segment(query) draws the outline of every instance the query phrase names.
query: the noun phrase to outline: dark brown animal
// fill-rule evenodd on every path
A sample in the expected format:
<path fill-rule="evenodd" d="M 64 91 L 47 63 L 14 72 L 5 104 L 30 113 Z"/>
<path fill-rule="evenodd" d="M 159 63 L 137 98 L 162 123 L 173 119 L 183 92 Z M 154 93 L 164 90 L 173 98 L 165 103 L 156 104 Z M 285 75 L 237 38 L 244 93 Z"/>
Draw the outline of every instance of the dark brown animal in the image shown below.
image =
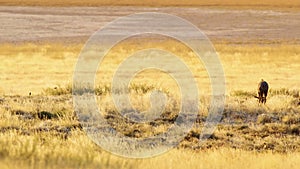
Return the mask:
<path fill-rule="evenodd" d="M 269 86 L 267 82 L 262 79 L 260 83 L 258 85 L 258 96 L 255 96 L 255 98 L 258 98 L 259 103 L 263 103 L 264 105 L 266 102 L 266 100 L 268 92 Z"/>

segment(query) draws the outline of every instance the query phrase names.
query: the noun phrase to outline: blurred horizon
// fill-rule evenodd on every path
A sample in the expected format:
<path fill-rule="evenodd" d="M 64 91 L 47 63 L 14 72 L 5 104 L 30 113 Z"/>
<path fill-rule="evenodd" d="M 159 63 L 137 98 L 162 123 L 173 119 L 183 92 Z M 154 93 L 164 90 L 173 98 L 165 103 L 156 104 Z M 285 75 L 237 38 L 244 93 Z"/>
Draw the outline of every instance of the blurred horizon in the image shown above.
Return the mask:
<path fill-rule="evenodd" d="M 126 0 L 119 1 L 105 0 L 98 1 L 94 0 L 83 1 L 81 0 L 64 0 L 66 1 L 58 0 L 47 1 L 35 0 L 0 0 L 0 6 L 159 6 L 157 7 L 165 6 L 240 6 L 263 7 L 272 7 L 287 8 L 285 7 L 292 8 L 294 7 L 299 8 L 300 6 L 300 0 L 287 0 L 283 1 L 279 0 L 266 0 L 262 1 L 258 0 L 241 0 L 237 1 L 231 0 L 210 0 L 202 1 L 192 0 L 188 1 L 182 0 L 162 0 L 158 2 L 157 1 L 149 0 L 140 1 Z"/>
<path fill-rule="evenodd" d="M 0 43 L 18 43 L 31 42 L 35 43 L 50 42 L 54 43 L 61 42 L 65 44 L 83 43 L 95 32 L 100 28 L 120 17 L 129 15 L 134 13 L 155 12 L 166 13 L 180 17 L 189 21 L 204 32 L 210 40 L 219 42 L 239 44 L 276 44 L 280 43 L 291 44 L 300 44 L 300 33 L 298 27 L 300 19 L 300 13 L 296 11 L 277 10 L 235 9 L 214 9 L 207 7 L 185 7 L 184 10 L 180 7 L 159 7 L 155 8 L 149 7 L 141 7 L 137 8 L 133 6 L 107 7 L 42 7 L 38 6 L 34 7 L 28 6 L 0 6 L 0 22 L 3 24 L 0 32 Z M 120 25 L 125 33 L 129 31 L 127 22 Z M 186 32 L 186 29 L 179 26 L 174 25 L 175 32 L 182 31 Z M 193 33 L 188 36 L 193 38 Z M 144 18 L 145 21 L 150 18 Z M 129 23 L 135 23 L 134 20 Z"/>

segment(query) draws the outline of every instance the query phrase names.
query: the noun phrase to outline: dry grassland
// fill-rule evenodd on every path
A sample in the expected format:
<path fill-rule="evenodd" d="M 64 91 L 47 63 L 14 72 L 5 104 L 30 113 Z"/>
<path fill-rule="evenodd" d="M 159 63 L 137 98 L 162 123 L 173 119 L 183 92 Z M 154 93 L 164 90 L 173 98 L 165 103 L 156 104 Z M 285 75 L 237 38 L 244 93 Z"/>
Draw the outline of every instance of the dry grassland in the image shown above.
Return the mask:
<path fill-rule="evenodd" d="M 27 95 L 30 91 L 34 94 L 39 94 L 45 88 L 70 85 L 72 82 L 73 73 L 77 59 L 84 44 L 71 45 L 53 44 L 29 44 L 17 45 L 5 44 L 0 46 L 0 55 L 1 61 L 0 66 L 1 72 L 0 93 L 8 95 Z M 216 44 L 215 47 L 223 67 L 226 78 L 226 86 L 227 94 L 237 90 L 254 91 L 259 80 L 263 78 L 269 82 L 271 89 L 278 89 L 282 88 L 293 89 L 297 89 L 299 85 L 298 74 L 300 64 L 299 59 L 300 50 L 299 45 L 242 45 Z M 179 56 L 187 65 L 192 71 L 201 91 L 207 94 L 210 84 L 206 70 L 202 62 L 196 58 L 193 52 L 188 48 L 177 42 L 173 42 L 161 41 L 163 42 L 147 43 L 142 45 L 137 42 L 122 44 L 122 43 L 109 52 L 101 64 L 96 79 L 96 84 L 107 85 L 111 82 L 112 75 L 116 70 L 118 65 L 126 58 L 135 52 L 144 48 L 157 48 L 169 51 Z M 151 83 L 158 72 L 147 71 L 137 75 L 138 76 L 133 80 L 137 83 Z M 173 81 L 166 76 L 154 85 L 164 85 L 165 88 L 170 85 L 174 85 Z M 167 61 L 162 56 L 162 63 Z"/>
<path fill-rule="evenodd" d="M 111 77 L 118 64 L 128 56 L 143 47 L 158 47 L 175 53 L 189 66 L 202 92 L 200 100 L 202 104 L 198 120 L 194 127 L 177 148 L 157 157 L 146 159 L 129 159 L 117 157 L 106 152 L 93 143 L 86 135 L 78 121 L 73 109 L 71 91 L 72 75 L 82 44 L 73 45 L 51 44 L 1 44 L 0 49 L 0 152 L 0 168 L 126 168 L 220 168 L 224 169 L 247 168 L 275 169 L 288 168 L 299 168 L 300 150 L 299 136 L 300 132 L 299 82 L 298 75 L 300 64 L 300 45 L 243 45 L 219 44 L 215 45 L 225 72 L 226 82 L 226 100 L 224 114 L 221 122 L 214 134 L 202 145 L 198 145 L 200 133 L 208 113 L 210 88 L 209 78 L 201 61 L 195 59 L 194 54 L 186 47 L 173 41 L 162 41 L 153 43 L 138 44 L 134 42 L 120 45 L 111 50 L 100 66 L 96 79 L 96 92 L 101 110 L 105 111 L 104 115 L 112 126 L 127 136 L 139 138 L 166 131 L 176 117 L 176 113 L 171 110 L 178 110 L 178 100 L 168 104 L 166 109 L 170 113 L 150 124 L 126 124 L 113 108 L 110 97 L 110 85 Z M 149 108 L 147 97 L 151 89 L 158 88 L 176 96 L 178 91 L 172 79 L 163 73 L 160 74 L 162 79 L 152 82 L 158 73 L 154 71 L 145 71 L 135 77 L 130 86 L 132 100 L 137 109 L 145 109 Z M 257 102 L 252 95 L 256 94 L 256 87 L 258 82 L 262 77 L 269 82 L 271 89 L 266 106 L 258 106 Z M 29 91 L 32 95 L 28 96 Z"/>

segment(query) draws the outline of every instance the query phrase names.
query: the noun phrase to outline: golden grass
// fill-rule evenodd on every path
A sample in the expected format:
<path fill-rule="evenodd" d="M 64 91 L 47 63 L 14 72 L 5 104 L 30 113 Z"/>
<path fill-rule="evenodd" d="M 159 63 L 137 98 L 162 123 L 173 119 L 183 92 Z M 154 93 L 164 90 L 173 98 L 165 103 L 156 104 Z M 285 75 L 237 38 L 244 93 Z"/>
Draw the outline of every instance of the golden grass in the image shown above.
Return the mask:
<path fill-rule="evenodd" d="M 2 60 L 0 68 L 2 73 L 0 89 L 0 93 L 11 94 L 21 94 L 26 95 L 30 92 L 36 94 L 41 92 L 43 88 L 52 87 L 60 84 L 62 85 L 71 84 L 73 70 L 76 62 L 76 58 L 81 49 L 82 45 L 72 46 L 54 45 L 45 45 L 25 44 L 20 46 L 8 45 L 1 45 L 1 49 L 0 56 Z"/>
<path fill-rule="evenodd" d="M 146 6 L 257 6 L 261 6 L 292 7 L 299 7 L 300 3 L 298 0 L 289 0 L 285 1 L 277 0 L 265 0 L 261 1 L 257 0 L 241 0 L 237 1 L 231 0 L 210 0 L 202 1 L 192 0 L 188 1 L 182 0 L 163 0 L 159 1 L 147 0 L 142 1 L 126 0 L 119 1 L 105 0 L 98 1 L 94 0 L 83 1 L 79 0 L 64 0 L 66 1 L 58 0 L 49 1 L 31 0 L 26 1 L 22 0 L 0 0 L 0 5 L 19 5 L 42 6 L 93 6 L 112 5 L 123 6 L 127 5 Z"/>
<path fill-rule="evenodd" d="M 228 99 L 226 103 L 225 115 L 225 119 L 229 118 L 236 124 L 228 125 L 221 124 L 214 133 L 212 139 L 208 140 L 198 148 L 191 148 L 198 145 L 199 128 L 194 128 L 192 131 L 178 147 L 168 152 L 153 158 L 143 159 L 134 159 L 122 158 L 111 154 L 105 151 L 93 143 L 83 131 L 79 124 L 72 108 L 72 101 L 70 95 L 63 95 L 59 96 L 37 96 L 31 97 L 27 96 L 23 97 L 18 96 L 8 97 L 0 104 L 0 168 L 12 168 L 104 168 L 184 168 L 203 168 L 232 169 L 246 167 L 250 169 L 260 168 L 265 169 L 279 169 L 287 167 L 293 169 L 299 168 L 300 148 L 298 137 L 300 132 L 299 117 L 293 117 L 295 113 L 299 114 L 300 110 L 288 101 L 287 104 L 279 104 L 273 101 L 278 101 L 278 97 L 284 97 L 288 100 L 291 96 L 276 95 L 270 98 L 268 105 L 270 109 L 263 107 L 257 107 L 257 103 L 249 98 L 241 96 L 235 96 Z M 270 117 L 264 123 L 260 120 L 251 123 L 240 123 L 239 125 L 240 120 L 252 120 L 247 114 L 251 116 L 259 116 L 264 115 Z M 288 122 L 284 119 L 280 120 L 281 113 L 277 114 L 278 110 L 284 111 L 289 119 L 298 118 L 298 121 Z M 59 115 L 44 117 L 38 116 L 38 112 L 46 112 Z M 289 111 L 289 106 L 293 108 L 296 112 Z M 149 129 L 144 131 L 149 133 Z"/>
<path fill-rule="evenodd" d="M 300 50 L 299 45 L 243 45 L 219 44 L 215 45 L 225 72 L 227 94 L 223 121 L 209 140 L 199 147 L 198 138 L 203 121 L 199 120 L 193 129 L 177 148 L 157 157 L 146 159 L 129 159 L 117 157 L 106 152 L 97 146 L 86 136 L 78 122 L 72 106 L 71 87 L 73 72 L 78 56 L 83 44 L 72 45 L 52 44 L 23 44 L 19 45 L 4 44 L 0 46 L 0 141 L 0 168 L 129 168 L 249 168 L 260 168 L 264 169 L 277 168 L 299 168 L 300 151 L 299 136 L 300 131 L 299 86 L 298 74 L 300 65 Z M 210 83 L 202 63 L 193 57 L 193 53 L 186 47 L 173 41 L 160 41 L 153 43 L 122 43 L 112 49 L 100 66 L 101 68 L 97 74 L 96 85 L 102 108 L 106 116 L 111 115 L 115 110 L 111 103 L 109 87 L 112 74 L 117 67 L 127 56 L 144 47 L 156 47 L 173 52 L 186 62 L 191 69 L 198 84 L 202 91 L 200 100 L 202 104 L 200 114 L 202 118 L 206 118 L 209 104 Z M 145 104 L 149 88 L 160 88 L 176 96 L 176 86 L 170 77 L 161 72 L 162 80 L 152 81 L 157 78 L 156 71 L 148 71 L 138 74 L 132 82 L 131 87 L 133 105 L 142 110 L 149 108 L 149 104 Z M 155 127 L 148 125 L 115 125 L 122 133 L 136 137 L 141 137 L 151 135 L 152 129 L 156 132 L 164 132 L 170 124 L 158 120 Z M 256 84 L 262 77 L 269 82 L 271 89 L 266 106 L 258 106 L 256 101 L 251 95 L 256 93 Z M 171 116 L 178 107 L 175 96 L 175 101 L 168 104 Z M 111 122 L 119 122 L 120 118 L 114 115 Z M 142 134 L 136 136 L 133 132 L 137 127 Z M 27 96 L 30 91 L 33 96 Z"/>
<path fill-rule="evenodd" d="M 51 145 L 47 145 L 47 141 L 44 146 L 33 138 L 21 137 L 17 134 L 18 145 L 6 147 L 13 151 L 13 147 L 22 146 L 36 146 L 36 149 L 44 150 L 46 151 L 38 151 L 34 157 L 21 157 L 33 151 L 31 147 L 25 149 L 21 152 L 16 152 L 10 153 L 20 158 L 12 158 L 14 159 L 19 159 L 13 162 L 7 158 L 0 161 L 0 167 L 4 169 L 9 168 L 52 168 L 105 168 L 109 169 L 126 168 L 142 168 L 146 169 L 161 168 L 167 168 L 178 169 L 183 168 L 196 169 L 200 168 L 229 169 L 238 169 L 243 167 L 247 167 L 247 169 L 280 169 L 285 168 L 296 169 L 298 168 L 300 155 L 299 153 L 287 154 L 280 154 L 268 152 L 264 153 L 259 153 L 230 149 L 221 149 L 217 151 L 211 150 L 204 152 L 195 152 L 187 150 L 173 150 L 160 156 L 148 159 L 136 160 L 117 157 L 100 150 L 87 139 L 86 139 L 85 135 L 77 135 L 76 142 L 70 140 L 75 138 L 75 136 L 65 143 L 62 144 L 59 140 L 52 138 Z M 65 148 L 68 146 L 73 148 Z"/>
<path fill-rule="evenodd" d="M 81 49 L 84 44 L 71 45 L 67 46 L 58 44 L 40 44 L 42 45 L 33 44 L 13 45 L 8 44 L 0 46 L 0 72 L 1 70 L 0 79 L 0 94 L 13 95 L 15 94 L 26 95 L 30 92 L 37 94 L 41 93 L 44 88 L 70 85 L 72 82 L 74 68 Z M 223 66 L 226 79 L 226 90 L 229 95 L 231 91 L 242 90 L 248 91 L 256 90 L 257 83 L 262 78 L 269 82 L 271 88 L 277 89 L 282 88 L 297 89 L 299 85 L 298 75 L 300 63 L 299 57 L 300 53 L 299 45 L 240 45 L 216 44 L 215 46 L 220 58 L 221 63 Z M 193 52 L 188 48 L 176 42 L 170 41 L 141 44 L 137 43 L 121 44 L 116 46 L 105 58 L 101 64 L 96 79 L 96 85 L 109 85 L 112 77 L 118 66 L 123 60 L 135 52 L 144 48 L 152 47 L 170 51 L 182 58 L 191 70 L 202 92 L 206 93 L 210 93 L 210 82 L 204 66 L 201 61 L 197 60 Z M 151 83 L 156 75 L 157 71 L 144 71 L 136 76 L 132 82 L 135 83 Z M 155 86 L 173 89 L 176 85 L 172 79 L 162 72 L 159 74 L 165 78 L 157 79 Z M 167 62 L 162 57 L 162 62 Z"/>

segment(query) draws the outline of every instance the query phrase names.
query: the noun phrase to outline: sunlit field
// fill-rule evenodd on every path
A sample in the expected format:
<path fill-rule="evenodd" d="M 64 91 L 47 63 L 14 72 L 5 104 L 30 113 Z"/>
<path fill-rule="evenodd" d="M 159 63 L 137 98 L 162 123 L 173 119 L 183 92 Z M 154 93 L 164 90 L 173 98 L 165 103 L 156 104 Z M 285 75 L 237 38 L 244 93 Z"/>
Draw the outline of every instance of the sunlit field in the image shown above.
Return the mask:
<path fill-rule="evenodd" d="M 0 169 L 34 168 L 131 169 L 199 169 L 298 169 L 300 164 L 300 35 L 298 30 L 300 17 L 300 0 L 295 0 L 163 0 L 159 1 L 147 0 L 142 1 L 124 0 L 120 1 L 106 0 L 53 0 L 49 1 L 33 0 L 0 0 L 0 80 Z M 82 60 L 89 67 L 97 64 L 95 60 L 99 55 L 93 48 L 85 53 L 86 41 L 96 31 L 120 17 L 142 12 L 156 12 L 165 13 L 185 19 L 203 32 L 211 42 L 215 51 L 205 52 L 199 58 L 190 47 L 171 37 L 149 33 L 130 37 L 113 46 L 98 64 L 93 86 L 74 78 L 79 57 L 86 53 L 90 56 Z M 269 91 L 266 104 L 258 103 L 258 84 L 263 79 L 269 83 Z M 219 119 L 215 118 L 208 124 L 212 110 L 221 110 L 219 101 L 212 105 L 213 96 L 225 99 L 223 112 Z M 81 108 L 77 99 L 85 99 L 92 95 L 100 113 L 95 118 L 92 105 L 83 103 Z M 225 79 L 225 94 L 219 94 L 223 86 L 218 84 L 214 90 L 212 86 L 213 79 L 222 79 L 217 70 L 223 70 Z M 117 27 L 112 27 L 112 35 L 127 34 L 131 24 L 140 21 L 131 20 L 118 25 L 124 32 L 115 33 Z M 171 53 L 188 67 L 188 71 L 180 68 L 165 52 L 151 52 L 144 49 L 154 49 Z M 173 31 L 188 36 L 188 42 L 195 43 L 193 35 L 180 25 L 175 24 Z M 164 149 L 168 145 L 174 145 L 170 150 L 149 158 L 127 158 L 150 156 L 149 152 L 140 150 L 144 147 L 156 152 Z M 122 70 L 121 77 L 131 79 L 126 85 L 123 79 L 117 81 L 118 86 L 113 89 L 113 83 L 117 70 Z M 198 90 L 194 91 L 190 82 L 181 87 L 178 81 L 186 81 L 189 70 Z M 107 146 L 102 147 L 93 142 L 92 134 L 94 138 L 101 134 L 101 141 L 107 141 Z M 148 63 L 157 58 L 154 68 L 142 69 L 141 63 Z M 136 145 L 126 141 L 125 137 L 134 140 L 143 140 L 149 144 Z M 193 126 L 182 138 L 180 130 L 188 126 L 192 120 Z M 121 96 L 128 96 L 132 108 L 121 101 Z M 101 50 L 108 49 L 107 44 L 91 46 Z M 211 58 L 215 52 L 220 62 L 219 67 Z M 135 58 L 124 70 L 119 66 Z M 168 135 L 173 126 L 179 127 L 172 131 L 174 138 Z M 207 125 L 214 129 L 212 133 L 207 130 L 203 131 Z M 80 75 L 86 76 L 90 71 L 83 70 Z M 107 151 L 113 145 L 117 145 L 115 151 Z M 147 17 L 139 18 L 146 22 L 152 19 Z M 135 69 L 134 65 L 143 70 L 132 73 Z M 196 101 L 191 99 L 191 95 L 199 96 Z M 157 93 L 164 93 L 165 98 L 158 97 Z M 168 136 L 155 140 L 150 137 Z M 125 105 L 121 112 L 117 107 L 121 105 Z M 184 104 L 181 98 L 189 98 Z M 160 70 L 169 66 L 173 69 Z M 188 111 L 187 115 L 181 116 L 184 111 Z M 141 24 L 141 30 L 148 24 Z M 100 124 L 98 117 L 104 118 Z M 121 136 L 120 140 L 111 138 Z M 212 72 L 207 71 L 208 64 Z M 181 138 L 177 145 L 176 138 Z M 138 155 L 134 154 L 132 150 L 136 150 Z M 180 109 L 188 104 L 188 108 Z"/>
<path fill-rule="evenodd" d="M 79 55 L 84 44 L 65 45 L 61 44 L 25 44 L 17 45 L 5 44 L 0 46 L 0 56 L 1 60 L 0 65 L 1 72 L 0 93 L 7 95 L 26 95 L 30 92 L 34 95 L 39 95 L 44 89 L 57 87 L 59 86 L 64 87 L 72 84 L 73 73 Z M 242 45 L 219 43 L 214 43 L 216 51 L 219 55 L 220 61 L 223 67 L 226 78 L 226 91 L 229 96 L 232 91 L 241 90 L 255 92 L 257 84 L 262 77 L 269 82 L 271 89 L 278 89 L 282 88 L 291 89 L 297 89 L 299 85 L 298 74 L 300 64 L 299 59 L 300 52 L 299 45 L 272 44 L 266 45 Z M 198 83 L 200 90 L 206 93 L 209 86 L 209 82 L 208 75 L 203 64 L 190 49 L 177 42 L 157 42 L 153 43 L 147 43 L 143 45 L 138 45 L 134 43 L 121 44 L 115 47 L 104 59 L 100 66 L 96 79 L 96 85 L 109 85 L 111 79 L 119 64 L 126 58 L 139 50 L 149 47 L 167 50 L 177 55 L 184 60 L 191 70 Z M 151 81 L 157 72 L 146 71 L 144 74 L 138 75 L 134 80 L 138 83 L 145 83 Z M 165 82 L 156 82 L 157 84 L 164 85 Z M 164 87 L 168 88 L 169 84 Z M 162 55 L 162 63 L 164 59 Z"/>
<path fill-rule="evenodd" d="M 95 90 L 100 108 L 104 113 L 105 118 L 117 129 L 125 135 L 130 137 L 139 138 L 166 131 L 176 117 L 178 106 L 178 88 L 174 80 L 162 72 L 151 70 L 142 72 L 133 79 L 129 87 L 132 101 L 135 108 L 143 110 L 149 108 L 149 93 L 154 88 L 168 93 L 168 96 L 173 96 L 173 102 L 169 102 L 166 108 L 167 114 L 151 124 L 127 124 L 118 114 L 112 105 L 110 94 L 111 79 L 119 64 L 127 57 L 139 50 L 152 47 L 170 51 L 182 59 L 192 71 L 200 92 L 200 100 L 201 106 L 197 122 L 191 131 L 178 146 L 169 152 L 149 159 L 132 159 L 122 158 L 111 154 L 100 148 L 87 137 L 79 123 L 73 108 L 72 95 L 72 78 L 77 59 L 84 44 L 56 44 L 50 43 L 32 44 L 28 43 L 20 44 L 1 44 L 0 49 L 0 120 L 0 168 L 184 168 L 260 168 L 264 169 L 277 168 L 298 168 L 300 156 L 300 124 L 299 80 L 298 75 L 300 64 L 300 47 L 296 44 L 240 45 L 228 43 L 213 43 L 223 66 L 226 80 L 226 99 L 223 117 L 215 132 L 203 143 L 199 145 L 199 136 L 208 113 L 211 91 L 209 77 L 202 62 L 198 60 L 190 49 L 175 41 L 159 41 L 138 43 L 134 41 L 120 43 L 111 50 L 100 65 L 95 81 Z M 266 105 L 259 105 L 253 95 L 256 95 L 257 85 L 261 78 L 265 79 L 270 85 L 270 91 Z M 154 80 L 158 73 L 161 78 Z M 162 56 L 162 62 L 168 62 Z"/>

